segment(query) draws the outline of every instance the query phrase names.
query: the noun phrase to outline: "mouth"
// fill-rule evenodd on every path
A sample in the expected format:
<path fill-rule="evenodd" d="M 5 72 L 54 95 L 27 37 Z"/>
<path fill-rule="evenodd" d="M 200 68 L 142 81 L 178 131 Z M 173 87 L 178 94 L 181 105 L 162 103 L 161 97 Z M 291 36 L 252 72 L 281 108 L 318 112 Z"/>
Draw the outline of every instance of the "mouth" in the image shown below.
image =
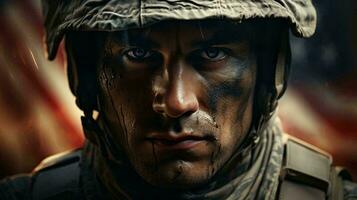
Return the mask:
<path fill-rule="evenodd" d="M 218 139 L 216 139 L 216 138 L 211 135 L 199 136 L 183 134 L 184 135 L 176 136 L 168 134 L 160 134 L 162 135 L 157 135 L 150 137 L 148 137 L 148 140 L 159 147 L 160 149 L 165 150 L 189 150 L 201 144 L 204 144 L 208 142 L 212 142 Z"/>

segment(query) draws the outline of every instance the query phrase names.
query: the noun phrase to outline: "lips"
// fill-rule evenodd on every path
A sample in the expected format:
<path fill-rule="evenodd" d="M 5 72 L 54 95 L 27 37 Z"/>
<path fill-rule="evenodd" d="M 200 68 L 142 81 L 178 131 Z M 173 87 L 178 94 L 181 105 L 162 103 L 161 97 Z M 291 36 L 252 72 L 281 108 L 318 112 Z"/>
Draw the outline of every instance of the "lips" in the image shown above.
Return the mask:
<path fill-rule="evenodd" d="M 188 150 L 193 148 L 200 144 L 215 140 L 213 136 L 208 136 L 210 135 L 204 136 L 198 136 L 190 134 L 181 134 L 177 135 L 169 134 L 159 134 L 161 135 L 156 135 L 149 137 L 148 138 L 148 139 L 162 149 L 167 150 Z"/>

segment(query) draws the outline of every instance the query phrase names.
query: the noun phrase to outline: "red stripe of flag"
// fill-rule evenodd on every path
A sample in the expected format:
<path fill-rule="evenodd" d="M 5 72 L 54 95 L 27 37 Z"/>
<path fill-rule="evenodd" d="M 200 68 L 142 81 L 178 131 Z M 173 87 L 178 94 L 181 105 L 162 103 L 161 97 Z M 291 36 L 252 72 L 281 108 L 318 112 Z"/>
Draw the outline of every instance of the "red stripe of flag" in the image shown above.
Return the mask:
<path fill-rule="evenodd" d="M 14 0 L 14 1 L 16 5 L 27 18 L 32 27 L 34 27 L 39 38 L 40 42 L 44 36 L 44 32 L 43 19 L 42 15 L 36 10 L 31 0 Z M 59 64 L 59 66 L 64 67 L 65 60 L 65 56 L 62 45 L 60 45 L 60 48 L 57 55 L 56 60 Z"/>
<path fill-rule="evenodd" d="M 6 52 L 8 52 L 7 57 L 11 58 L 15 65 L 27 80 L 29 84 L 33 87 L 43 100 L 45 104 L 53 111 L 55 117 L 59 122 L 59 123 L 65 130 L 67 135 L 66 136 L 72 146 L 80 146 L 83 140 L 81 132 L 68 116 L 64 109 L 51 92 L 45 85 L 36 72 L 37 68 L 31 60 L 30 50 L 25 46 L 21 39 L 20 35 L 14 29 L 6 19 L 6 16 L 0 16 L 0 26 L 2 30 L 0 33 L 4 39 L 3 41 L 5 45 L 9 48 Z"/>

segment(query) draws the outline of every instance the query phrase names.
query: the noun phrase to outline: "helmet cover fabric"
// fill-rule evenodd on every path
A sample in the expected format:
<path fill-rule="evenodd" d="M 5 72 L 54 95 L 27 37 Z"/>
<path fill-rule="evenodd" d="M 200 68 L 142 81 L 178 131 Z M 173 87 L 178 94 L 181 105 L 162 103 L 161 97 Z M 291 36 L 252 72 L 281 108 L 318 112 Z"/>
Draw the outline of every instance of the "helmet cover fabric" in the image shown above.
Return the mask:
<path fill-rule="evenodd" d="M 189 20 L 212 19 L 226 19 L 233 20 L 239 23 L 246 19 L 261 18 L 283 18 L 288 20 L 295 35 L 301 37 L 309 37 L 314 33 L 316 26 L 316 12 L 311 0 L 206 0 L 120 0 L 42 0 L 43 12 L 45 20 L 46 36 L 46 42 L 49 59 L 54 59 L 60 42 L 67 31 L 118 31 L 136 28 L 146 27 L 158 22 L 166 20 Z"/>

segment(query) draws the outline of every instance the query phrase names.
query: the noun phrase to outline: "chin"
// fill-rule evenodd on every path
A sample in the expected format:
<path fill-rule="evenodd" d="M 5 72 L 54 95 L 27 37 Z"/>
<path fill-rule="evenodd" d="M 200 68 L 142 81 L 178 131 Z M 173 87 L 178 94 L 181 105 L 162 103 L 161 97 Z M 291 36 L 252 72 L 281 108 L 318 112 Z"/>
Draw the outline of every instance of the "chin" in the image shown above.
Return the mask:
<path fill-rule="evenodd" d="M 178 161 L 173 161 L 160 166 L 155 171 L 150 173 L 146 172 L 147 173 L 139 173 L 146 181 L 152 185 L 162 188 L 175 189 L 189 189 L 196 188 L 208 182 L 212 178 L 214 170 L 206 163 L 203 165 L 199 162 L 191 162 L 180 160 L 176 160 Z"/>

